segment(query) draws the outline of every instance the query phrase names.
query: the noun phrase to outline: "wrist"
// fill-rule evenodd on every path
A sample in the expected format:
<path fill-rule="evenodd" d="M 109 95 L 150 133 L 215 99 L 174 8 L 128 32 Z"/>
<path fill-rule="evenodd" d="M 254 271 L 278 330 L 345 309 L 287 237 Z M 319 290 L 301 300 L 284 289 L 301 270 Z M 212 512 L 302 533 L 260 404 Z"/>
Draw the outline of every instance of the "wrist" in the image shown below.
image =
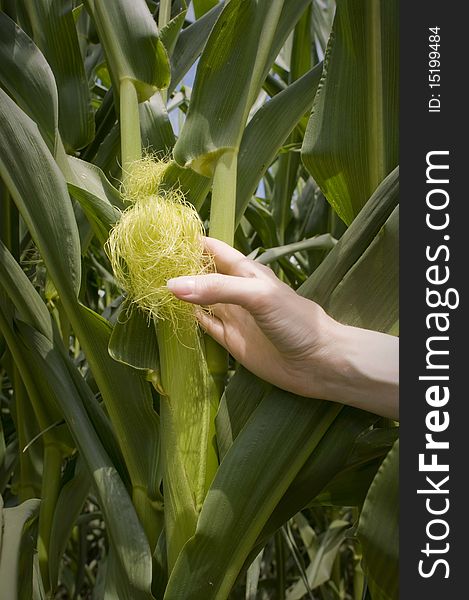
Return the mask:
<path fill-rule="evenodd" d="M 327 319 L 323 326 L 325 343 L 316 360 L 317 367 L 321 374 L 318 386 L 321 398 L 357 407 L 394 419 L 398 419 L 398 338 L 382 333 L 341 324 L 327 315 Z"/>

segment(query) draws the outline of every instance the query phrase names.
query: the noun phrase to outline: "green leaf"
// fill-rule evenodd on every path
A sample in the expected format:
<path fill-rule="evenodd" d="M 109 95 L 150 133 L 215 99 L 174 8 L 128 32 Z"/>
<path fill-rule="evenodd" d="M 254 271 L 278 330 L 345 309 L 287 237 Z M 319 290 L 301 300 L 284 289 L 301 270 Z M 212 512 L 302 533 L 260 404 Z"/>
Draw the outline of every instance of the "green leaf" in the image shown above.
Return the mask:
<path fill-rule="evenodd" d="M 142 147 L 150 152 L 154 152 L 166 155 L 170 152 L 175 142 L 175 138 L 174 134 L 165 105 L 160 94 L 156 93 L 147 101 L 139 105 L 140 124 L 142 141 Z"/>
<path fill-rule="evenodd" d="M 393 329 L 398 319 L 398 306 L 399 290 L 398 286 L 399 270 L 398 252 L 399 226 L 399 208 L 396 207 L 385 224 L 367 249 L 343 279 L 342 284 L 329 297 L 324 307 L 330 315 L 350 325 L 389 332 Z M 376 300 L 382 295 L 382 290 L 386 290 L 381 303 Z M 353 304 L 349 303 L 352 293 L 354 300 Z M 368 275 L 373 272 L 373 279 Z"/>
<path fill-rule="evenodd" d="M 138 369 L 145 370 L 151 370 L 159 373 L 159 353 L 155 327 L 153 322 L 148 323 L 148 320 L 142 312 L 132 307 L 127 303 L 123 303 L 109 341 L 109 352 L 113 359 L 120 362 Z"/>
<path fill-rule="evenodd" d="M 264 248 L 271 248 L 279 245 L 279 241 L 278 240 L 276 226 L 270 211 L 254 199 L 247 204 L 244 215 L 253 228 L 256 232 L 260 239 Z"/>
<path fill-rule="evenodd" d="M 259 109 L 247 126 L 242 139 L 239 154 L 238 164 L 236 221 L 239 222 L 252 196 L 255 192 L 261 178 L 275 158 L 279 150 L 291 132 L 303 116 L 312 105 L 322 73 L 322 64 L 317 66 L 277 95 Z M 272 127 L 273 122 L 276 126 Z"/>
<path fill-rule="evenodd" d="M 312 66 L 312 29 L 311 24 L 312 4 L 309 4 L 295 28 L 292 43 L 290 66 L 290 81 L 294 81 L 310 70 Z"/>
<path fill-rule="evenodd" d="M 58 579 L 60 564 L 65 552 L 66 546 L 70 536 L 73 527 L 80 513 L 91 486 L 91 480 L 89 472 L 81 460 L 77 460 L 74 476 L 62 487 L 56 504 L 50 536 L 49 557 L 49 569 L 51 585 L 52 589 L 55 589 Z"/>
<path fill-rule="evenodd" d="M 73 198 L 77 200 L 82 208 L 99 241 L 104 244 L 108 237 L 110 229 L 120 217 L 123 206 L 120 194 L 117 189 L 113 187 L 99 167 L 73 157 L 68 157 L 68 161 L 74 176 L 74 181 L 68 181 L 68 189 Z"/>
<path fill-rule="evenodd" d="M 278 260 L 284 256 L 309 249 L 323 249 L 330 250 L 335 246 L 336 240 L 329 234 L 325 234 L 318 236 L 282 246 L 271 248 L 259 255 L 255 260 L 261 264 L 269 264 Z"/>
<path fill-rule="evenodd" d="M 185 546 L 170 577 L 165 595 L 166 600 L 179 598 L 198 599 L 226 598 L 244 562 L 264 524 L 308 457 L 320 441 L 339 412 L 341 407 L 297 397 L 274 389 L 267 400 L 263 400 L 256 409 L 246 427 L 242 430 L 225 456 L 216 475 L 202 508 L 195 535 Z M 284 433 L 294 428 L 297 434 L 294 438 Z M 223 540 L 223 552 L 219 552 L 221 540 Z M 192 577 L 187 576 L 188 568 L 193 573 Z M 282 452 L 277 452 L 281 444 Z"/>
<path fill-rule="evenodd" d="M 269 2 L 262 0 L 233 0 L 225 6 L 209 37 L 198 66 L 187 117 L 174 151 L 174 158 L 179 165 L 191 167 L 202 175 L 211 176 L 218 157 L 228 149 L 238 148 L 251 104 L 257 95 L 261 83 L 260 79 L 265 66 L 266 56 L 269 52 L 284 0 Z"/>
<path fill-rule="evenodd" d="M 270 536 L 292 516 L 309 504 L 331 479 L 336 474 L 344 468 L 355 441 L 359 435 L 376 421 L 377 417 L 369 413 L 345 407 L 335 420 L 312 454 L 308 458 L 270 517 L 256 543 L 256 548 L 261 546 L 267 542 Z"/>
<path fill-rule="evenodd" d="M 41 395 L 37 384 L 30 376 L 27 366 L 29 358 L 25 356 L 15 332 L 18 322 L 14 317 L 15 307 L 21 317 L 33 327 L 37 327 L 48 339 L 52 339 L 52 330 L 50 317 L 46 308 L 33 286 L 4 245 L 0 241 L 0 255 L 2 259 L 0 270 L 0 329 L 5 337 L 16 366 L 26 387 L 31 404 L 40 427 L 43 432 L 44 441 L 52 445 L 59 445 L 63 455 L 70 454 L 72 450 L 72 444 L 67 430 L 56 426 L 61 420 L 61 415 L 54 400 L 51 396 Z M 15 381 L 16 392 L 20 394 L 18 387 L 20 383 Z"/>
<path fill-rule="evenodd" d="M 218 4 L 220 2 L 217 0 L 193 0 L 194 13 L 197 20 Z"/>
<path fill-rule="evenodd" d="M 174 50 L 171 57 L 171 81 L 168 90 L 169 95 L 173 92 L 183 77 L 193 64 L 202 51 L 213 27 L 224 6 L 224 2 L 219 2 L 216 6 L 191 25 L 182 30 L 179 36 Z"/>
<path fill-rule="evenodd" d="M 40 332 L 50 341 L 57 342 L 57 336 L 53 331 L 50 314 L 35 288 L 26 275 L 0 241 L 0 285 L 10 298 L 10 308 L 15 307 L 22 321 L 26 322 Z M 91 390 L 76 367 L 70 362 L 66 349 L 60 345 L 56 345 L 57 349 L 65 358 L 65 363 L 74 382 L 81 395 L 82 401 L 93 424 L 100 433 L 101 439 L 106 450 L 113 460 L 126 483 L 128 478 L 122 457 L 116 445 L 116 441 L 112 432 L 107 418 L 99 406 Z M 46 395 L 41 396 L 37 387 L 29 378 L 26 369 L 25 380 L 31 401 L 41 421 L 43 431 L 50 425 L 54 426 L 53 440 L 57 440 L 59 430 L 55 425 L 61 418 L 53 399 Z M 14 336 L 9 338 L 10 344 L 15 345 L 10 350 L 21 356 L 17 345 L 18 339 Z M 11 314 L 10 331 L 5 334 L 14 332 L 13 323 Z M 45 431 L 43 436 L 46 438 L 50 435 Z M 16 388 L 16 395 L 19 396 L 20 390 Z M 5 311 L 5 302 L 1 302 L 0 309 L 2 304 Z M 18 366 L 22 366 L 18 360 Z"/>
<path fill-rule="evenodd" d="M 211 184 L 211 179 L 199 174 L 192 170 L 181 167 L 172 161 L 165 171 L 161 184 L 162 189 L 168 190 L 175 186 L 181 189 L 186 199 L 194 205 L 197 210 L 200 210 L 205 199 L 210 190 Z"/>
<path fill-rule="evenodd" d="M 372 483 L 367 495 L 360 517 L 357 532 L 363 551 L 363 567 L 366 575 L 373 600 L 397 600 L 398 596 L 399 574 L 398 562 L 399 550 L 398 525 L 399 495 L 398 491 L 399 469 L 399 440 L 397 440 L 382 464 Z"/>
<path fill-rule="evenodd" d="M 144 0 L 133 0 L 129 3 L 125 0 L 116 0 L 109 2 L 102 0 L 85 0 L 85 4 L 95 23 L 101 43 L 104 47 L 107 63 L 113 80 L 114 94 L 118 93 L 120 82 L 124 79 L 130 79 L 134 84 L 137 91 L 139 102 L 149 99 L 157 89 L 167 88 L 169 82 L 170 68 L 166 51 L 158 35 L 158 30 L 155 22 Z"/>
<path fill-rule="evenodd" d="M 362 506 L 371 483 L 382 461 L 398 437 L 399 430 L 396 426 L 388 429 L 376 428 L 364 433 L 358 437 L 354 446 L 343 469 L 335 476 L 314 500 L 310 505 L 342 506 Z"/>
<path fill-rule="evenodd" d="M 42 256 L 57 287 L 61 286 L 70 296 L 75 296 L 80 288 L 81 270 L 81 261 L 78 231 L 69 195 L 62 175 L 33 121 L 0 89 L 0 175 L 5 182 Z"/>
<path fill-rule="evenodd" d="M 82 323 L 82 337 L 89 341 L 93 340 L 93 353 L 87 353 L 90 366 L 103 395 L 107 409 L 128 468 L 134 486 L 147 490 L 151 499 L 159 499 L 159 487 L 160 481 L 158 471 L 159 441 L 159 425 L 158 416 L 154 410 L 149 386 L 139 373 L 127 366 L 114 361 L 109 355 L 108 347 L 112 329 L 107 321 L 89 308 L 80 305 L 79 310 Z"/>
<path fill-rule="evenodd" d="M 4 13 L 0 11 L 0 62 L 2 66 L 0 70 L 0 83 L 21 108 L 36 122 L 51 153 L 54 154 L 58 124 L 58 100 L 56 84 L 52 70 L 41 52 L 29 37 Z"/>
<path fill-rule="evenodd" d="M 15 439 L 6 446 L 3 456 L 3 459 L 0 463 L 0 494 L 3 493 L 8 483 L 18 461 L 19 449 L 18 441 L 19 440 Z"/>
<path fill-rule="evenodd" d="M 0 284 L 14 303 L 15 306 L 22 319 L 38 330 L 49 339 L 53 338 L 50 314 L 42 299 L 31 283 L 27 276 L 0 239 Z"/>
<path fill-rule="evenodd" d="M 182 5 L 180 8 L 180 12 L 169 21 L 166 26 L 161 29 L 160 38 L 165 47 L 168 54 L 171 57 L 180 32 L 184 24 L 187 11 L 186 1 L 182 0 Z"/>
<path fill-rule="evenodd" d="M 45 56 L 53 72 L 57 84 L 59 104 L 59 128 L 65 148 L 71 151 L 86 146 L 94 136 L 94 119 L 91 107 L 91 100 L 72 10 L 72 0 L 26 0 L 24 4 L 32 26 L 34 40 Z"/>
<path fill-rule="evenodd" d="M 338 4 L 325 62 L 324 76 L 315 101 L 303 145 L 303 162 L 337 213 L 347 224 L 351 223 L 380 182 L 395 168 L 398 162 L 399 57 L 398 2 L 394 0 L 369 3 L 364 0 L 344 0 Z"/>
<path fill-rule="evenodd" d="M 5 600 L 10 599 L 26 600 L 32 596 L 32 567 L 34 548 L 33 543 L 28 543 L 32 522 L 38 514 L 40 503 L 39 499 L 30 499 L 13 508 L 4 508 L 3 500 L 0 495 L 0 580 L 2 584 L 0 592 L 0 597 Z"/>

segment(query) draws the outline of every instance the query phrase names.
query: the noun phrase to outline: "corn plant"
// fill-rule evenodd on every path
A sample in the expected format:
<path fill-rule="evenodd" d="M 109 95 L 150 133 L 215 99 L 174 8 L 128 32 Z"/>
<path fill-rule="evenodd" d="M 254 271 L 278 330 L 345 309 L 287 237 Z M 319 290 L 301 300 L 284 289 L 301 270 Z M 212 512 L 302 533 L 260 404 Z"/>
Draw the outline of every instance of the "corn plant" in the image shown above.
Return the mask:
<path fill-rule="evenodd" d="M 375 415 L 331 402 L 299 397 L 264 382 L 239 365 L 197 327 L 187 308 L 160 293 L 168 277 L 209 269 L 199 243 L 203 230 L 271 268 L 300 294 L 317 302 L 342 323 L 398 334 L 398 18 L 396 1 L 330 0 L 164 0 L 68 0 L 0 0 L 0 368 L 1 387 L 0 454 L 0 599 L 79 598 L 145 600 L 297 598 L 397 599 L 397 426 Z"/>

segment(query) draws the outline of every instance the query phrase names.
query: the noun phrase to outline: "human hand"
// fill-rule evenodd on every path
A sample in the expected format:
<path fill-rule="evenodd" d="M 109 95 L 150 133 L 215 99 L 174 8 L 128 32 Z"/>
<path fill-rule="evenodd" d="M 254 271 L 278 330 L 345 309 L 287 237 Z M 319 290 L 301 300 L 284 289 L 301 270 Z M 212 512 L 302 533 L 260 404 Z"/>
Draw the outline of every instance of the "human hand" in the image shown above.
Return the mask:
<path fill-rule="evenodd" d="M 249 370 L 260 377 L 286 390 L 305 396 L 324 397 L 322 370 L 327 358 L 328 339 L 334 336 L 332 330 L 338 324 L 329 317 L 319 305 L 300 296 L 287 285 L 279 280 L 270 268 L 249 259 L 225 243 L 212 238 L 204 238 L 206 250 L 214 255 L 217 273 L 190 277 L 180 277 L 167 281 L 167 287 L 180 299 L 200 305 L 210 305 L 212 314 L 199 310 L 196 314 L 201 326 L 238 361 Z"/>
<path fill-rule="evenodd" d="M 223 242 L 207 237 L 204 241 L 206 250 L 214 255 L 218 273 L 169 279 L 166 285 L 178 298 L 199 305 L 211 305 L 212 315 L 198 309 L 196 314 L 201 326 L 238 361 L 257 376 L 283 389 L 303 396 L 335 401 L 361 408 L 394 419 L 398 419 L 398 338 L 387 334 L 341 324 L 330 317 L 317 303 L 302 297 L 275 276 L 272 270 L 250 259 Z"/>

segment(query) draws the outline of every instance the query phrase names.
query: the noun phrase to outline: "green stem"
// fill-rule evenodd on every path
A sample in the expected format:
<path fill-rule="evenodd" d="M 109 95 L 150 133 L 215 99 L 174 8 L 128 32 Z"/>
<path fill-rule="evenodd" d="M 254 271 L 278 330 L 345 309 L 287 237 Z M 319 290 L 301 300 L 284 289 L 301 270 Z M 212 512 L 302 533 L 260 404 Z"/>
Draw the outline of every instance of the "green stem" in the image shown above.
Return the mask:
<path fill-rule="evenodd" d="M 123 79 L 120 84 L 120 117 L 121 139 L 121 157 L 122 161 L 123 183 L 130 169 L 130 165 L 135 161 L 141 159 L 141 138 L 137 92 L 133 83 L 130 79 Z"/>
<path fill-rule="evenodd" d="M 210 218 L 210 236 L 220 240 L 232 246 L 234 242 L 236 201 L 238 149 L 231 149 L 221 154 L 215 167 L 213 183 Z M 210 337 L 205 336 L 205 344 L 207 361 L 211 375 L 218 391 L 219 397 L 222 395 L 225 385 L 228 366 L 228 353 Z"/>
<path fill-rule="evenodd" d="M 60 448 L 55 444 L 46 444 L 44 454 L 44 459 L 41 501 L 39 517 L 38 548 L 38 556 L 42 580 L 46 590 L 50 590 L 49 565 L 49 553 L 50 537 L 55 509 L 60 488 L 61 476 L 62 454 Z"/>
<path fill-rule="evenodd" d="M 353 596 L 354 600 L 362 600 L 364 592 L 365 583 L 365 579 L 363 571 L 361 566 L 362 554 L 360 542 L 356 540 L 354 548 L 354 554 L 353 558 L 354 562 L 353 583 Z M 360 515 L 359 511 L 356 507 L 353 511 L 353 521 L 357 523 Z"/>
<path fill-rule="evenodd" d="M 0 239 L 2 240 L 17 261 L 19 258 L 19 213 L 16 206 L 13 201 L 5 184 L 0 179 Z"/>
<path fill-rule="evenodd" d="M 210 218 L 210 236 L 225 242 L 232 246 L 234 242 L 235 224 L 238 149 L 230 149 L 220 156 L 215 167 L 213 183 Z M 207 362 L 219 399 L 222 395 L 225 387 L 228 367 L 228 354 L 225 349 L 209 336 L 205 336 L 205 350 Z M 214 411 L 211 417 L 211 429 L 215 436 L 215 420 L 217 407 L 214 407 Z"/>
<path fill-rule="evenodd" d="M 232 246 L 234 241 L 236 202 L 237 171 L 238 153 L 238 149 L 229 149 L 220 156 L 215 167 L 213 182 L 212 197 L 210 215 L 210 236 L 220 240 Z"/>
<path fill-rule="evenodd" d="M 277 600 L 285 600 L 286 579 L 285 566 L 285 551 L 283 539 L 281 531 L 277 531 L 274 537 L 275 543 L 275 555 L 277 575 L 276 581 L 277 587 Z"/>

